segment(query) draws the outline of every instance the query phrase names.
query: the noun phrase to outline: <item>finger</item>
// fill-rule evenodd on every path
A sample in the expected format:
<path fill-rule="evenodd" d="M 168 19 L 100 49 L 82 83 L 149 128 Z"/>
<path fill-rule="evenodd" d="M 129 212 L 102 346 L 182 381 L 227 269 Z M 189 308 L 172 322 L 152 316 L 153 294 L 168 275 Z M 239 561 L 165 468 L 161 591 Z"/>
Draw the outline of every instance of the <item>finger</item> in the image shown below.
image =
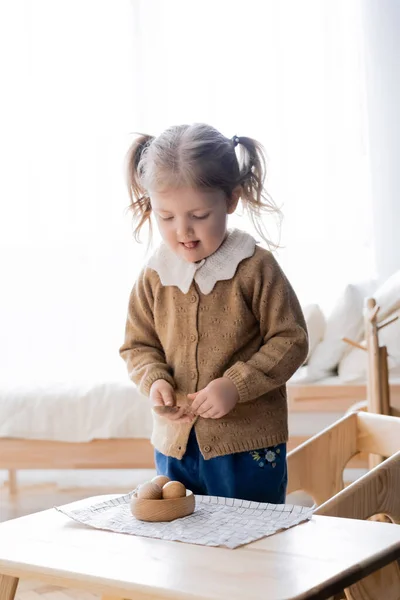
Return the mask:
<path fill-rule="evenodd" d="M 209 418 L 215 419 L 219 419 L 223 417 L 224 415 L 224 413 L 218 412 L 214 414 Z"/>
<path fill-rule="evenodd" d="M 173 406 L 175 403 L 175 395 L 173 391 L 171 390 L 165 390 L 167 391 L 163 391 L 162 394 L 163 400 L 165 405 L 169 406 Z"/>
<path fill-rule="evenodd" d="M 210 409 L 201 414 L 201 417 L 204 418 L 209 418 L 213 419 L 218 418 L 219 413 L 218 409 L 217 411 L 214 407 L 211 407 Z"/>
<path fill-rule="evenodd" d="M 162 405 L 163 407 L 164 403 L 162 398 L 159 394 L 155 394 L 155 395 L 151 397 L 151 402 L 152 400 L 153 405 L 158 405 L 156 406 Z"/>
<path fill-rule="evenodd" d="M 162 416 L 170 415 L 171 414 L 175 414 L 179 412 L 180 408 L 175 406 L 167 406 L 163 404 L 161 405 L 153 405 L 153 411 Z"/>
<path fill-rule="evenodd" d="M 189 399 L 193 399 L 194 400 L 200 392 L 199 390 L 198 392 L 187 394 L 187 396 Z"/>
<path fill-rule="evenodd" d="M 191 416 L 185 414 L 181 417 L 175 420 L 174 422 L 177 423 L 192 423 L 195 417 Z"/>
<path fill-rule="evenodd" d="M 187 415 L 183 407 L 181 407 L 175 412 L 173 412 L 165 414 L 166 418 L 167 418 L 172 421 L 178 421 L 182 419 L 183 417 L 187 417 Z"/>
<path fill-rule="evenodd" d="M 194 414 L 189 407 L 185 406 L 181 406 L 175 414 L 171 415 L 171 419 L 175 422 L 181 423 L 185 422 L 190 423 L 194 421 L 197 417 L 198 416 Z"/>
<path fill-rule="evenodd" d="M 197 413 L 199 408 L 207 399 L 207 394 L 205 393 L 200 393 L 193 402 L 191 406 L 191 410 L 195 413 Z"/>
<path fill-rule="evenodd" d="M 197 409 L 196 414 L 197 414 L 201 416 L 207 412 L 212 409 L 216 410 L 215 406 L 209 401 L 206 401 Z"/>

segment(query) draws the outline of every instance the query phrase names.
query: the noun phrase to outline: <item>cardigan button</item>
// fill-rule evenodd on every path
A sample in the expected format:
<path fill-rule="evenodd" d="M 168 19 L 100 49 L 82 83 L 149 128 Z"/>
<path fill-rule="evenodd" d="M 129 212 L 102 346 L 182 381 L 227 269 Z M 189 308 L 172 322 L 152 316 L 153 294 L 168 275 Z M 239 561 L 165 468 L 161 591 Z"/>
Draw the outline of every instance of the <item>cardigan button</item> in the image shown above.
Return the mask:
<path fill-rule="evenodd" d="M 196 335 L 192 334 L 191 336 L 190 334 L 190 341 L 195 342 L 197 338 Z"/>
<path fill-rule="evenodd" d="M 211 447 L 209 445 L 205 445 L 207 446 L 204 446 L 204 452 L 208 453 L 209 452 L 211 451 Z"/>
<path fill-rule="evenodd" d="M 194 371 L 192 371 L 190 375 L 192 380 L 195 380 L 197 377 L 197 373 Z"/>
<path fill-rule="evenodd" d="M 196 295 L 192 295 L 190 298 L 190 302 L 193 303 L 195 303 L 197 301 L 197 297 Z"/>

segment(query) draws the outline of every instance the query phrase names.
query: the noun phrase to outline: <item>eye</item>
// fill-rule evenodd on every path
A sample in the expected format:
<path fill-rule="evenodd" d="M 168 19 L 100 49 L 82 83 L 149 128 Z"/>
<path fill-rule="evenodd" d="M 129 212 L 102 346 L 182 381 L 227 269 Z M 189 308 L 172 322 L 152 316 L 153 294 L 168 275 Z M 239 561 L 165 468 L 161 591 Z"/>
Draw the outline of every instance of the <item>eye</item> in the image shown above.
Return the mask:
<path fill-rule="evenodd" d="M 205 219 L 209 216 L 210 213 L 207 213 L 207 214 L 199 216 L 195 215 L 193 215 L 193 218 L 196 219 L 200 220 Z"/>
<path fill-rule="evenodd" d="M 163 217 L 159 215 L 159 218 L 164 221 L 170 221 L 174 218 L 172 216 L 170 217 Z"/>

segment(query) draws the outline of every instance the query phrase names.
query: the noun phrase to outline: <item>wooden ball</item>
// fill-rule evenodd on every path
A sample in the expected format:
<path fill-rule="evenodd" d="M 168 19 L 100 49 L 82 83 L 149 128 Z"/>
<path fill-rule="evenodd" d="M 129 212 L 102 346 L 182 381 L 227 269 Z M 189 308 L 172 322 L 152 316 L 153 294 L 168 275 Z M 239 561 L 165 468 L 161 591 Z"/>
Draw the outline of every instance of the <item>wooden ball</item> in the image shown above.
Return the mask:
<path fill-rule="evenodd" d="M 167 476 L 159 475 L 155 477 L 151 480 L 151 481 L 159 486 L 161 487 L 159 488 L 163 488 L 163 486 L 169 482 L 170 482 L 170 480 Z"/>
<path fill-rule="evenodd" d="M 162 488 L 154 482 L 150 481 L 145 483 L 140 486 L 137 493 L 137 497 L 143 499 L 162 499 Z"/>
<path fill-rule="evenodd" d="M 181 483 L 177 481 L 170 481 L 164 485 L 162 489 L 162 495 L 163 499 L 168 499 L 181 498 L 186 496 L 186 490 L 185 486 Z"/>

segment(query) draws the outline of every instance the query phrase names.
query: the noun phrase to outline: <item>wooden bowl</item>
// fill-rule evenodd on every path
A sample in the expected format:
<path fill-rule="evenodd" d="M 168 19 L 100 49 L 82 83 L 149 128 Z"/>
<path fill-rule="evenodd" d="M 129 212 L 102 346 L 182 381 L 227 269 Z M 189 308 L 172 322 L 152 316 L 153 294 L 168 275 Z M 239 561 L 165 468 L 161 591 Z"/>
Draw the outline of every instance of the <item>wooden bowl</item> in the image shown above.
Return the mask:
<path fill-rule="evenodd" d="M 144 499 L 138 498 L 135 493 L 132 497 L 130 505 L 132 514 L 137 520 L 152 522 L 165 522 L 170 521 L 190 515 L 194 512 L 195 504 L 195 497 L 191 491 L 187 490 L 185 497 L 170 499 L 162 499 L 158 500 L 152 499 Z"/>

